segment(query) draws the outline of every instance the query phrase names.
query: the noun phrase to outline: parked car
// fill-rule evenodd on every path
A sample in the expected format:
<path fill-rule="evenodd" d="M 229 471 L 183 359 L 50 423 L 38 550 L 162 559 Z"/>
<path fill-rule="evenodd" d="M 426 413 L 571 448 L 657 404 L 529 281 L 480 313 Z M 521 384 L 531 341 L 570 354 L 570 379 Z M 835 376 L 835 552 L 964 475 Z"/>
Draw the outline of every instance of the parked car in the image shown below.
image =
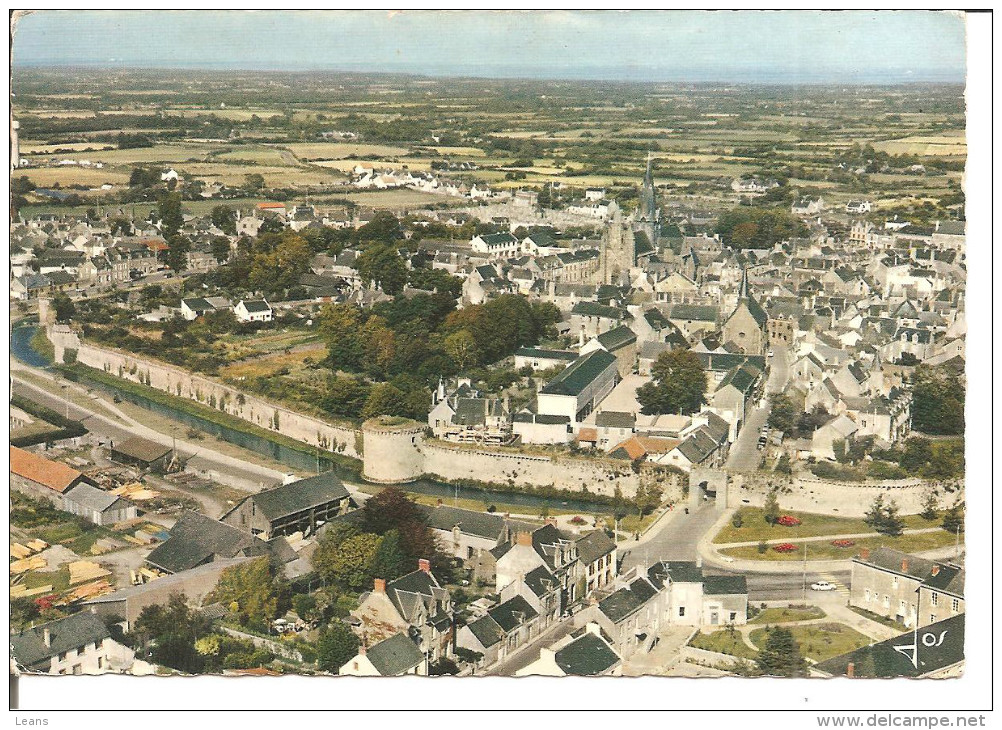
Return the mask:
<path fill-rule="evenodd" d="M 811 584 L 811 589 L 815 591 L 832 591 L 837 590 L 837 586 L 834 584 L 827 581 L 819 581 Z"/>

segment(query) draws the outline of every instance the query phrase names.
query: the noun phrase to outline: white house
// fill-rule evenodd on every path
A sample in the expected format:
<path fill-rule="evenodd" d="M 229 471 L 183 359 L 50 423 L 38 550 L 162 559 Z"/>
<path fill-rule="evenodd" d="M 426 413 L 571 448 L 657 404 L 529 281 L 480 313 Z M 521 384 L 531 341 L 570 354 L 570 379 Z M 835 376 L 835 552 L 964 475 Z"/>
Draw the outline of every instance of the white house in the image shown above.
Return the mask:
<path fill-rule="evenodd" d="M 273 310 L 264 298 L 259 300 L 241 300 L 234 309 L 237 320 L 244 323 L 253 322 L 265 322 L 272 321 L 273 317 Z"/>

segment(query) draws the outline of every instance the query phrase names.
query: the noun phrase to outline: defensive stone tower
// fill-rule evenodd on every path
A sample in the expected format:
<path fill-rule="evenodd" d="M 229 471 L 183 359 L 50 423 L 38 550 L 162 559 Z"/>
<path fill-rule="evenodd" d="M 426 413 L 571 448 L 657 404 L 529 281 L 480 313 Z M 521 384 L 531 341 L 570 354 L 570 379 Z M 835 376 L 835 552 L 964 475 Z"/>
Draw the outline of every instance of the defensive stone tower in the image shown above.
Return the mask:
<path fill-rule="evenodd" d="M 416 480 L 425 473 L 423 450 L 425 425 L 409 419 L 381 416 L 366 421 L 362 426 L 363 442 L 363 476 L 369 481 L 388 484 L 403 483 Z"/>

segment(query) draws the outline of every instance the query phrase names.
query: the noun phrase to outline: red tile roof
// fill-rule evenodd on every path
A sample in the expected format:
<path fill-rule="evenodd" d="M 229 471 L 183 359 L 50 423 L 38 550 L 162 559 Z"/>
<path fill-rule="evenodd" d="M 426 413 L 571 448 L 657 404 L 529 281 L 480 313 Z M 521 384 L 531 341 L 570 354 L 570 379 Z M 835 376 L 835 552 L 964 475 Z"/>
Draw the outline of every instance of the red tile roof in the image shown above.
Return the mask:
<path fill-rule="evenodd" d="M 52 461 L 43 457 L 10 445 L 10 472 L 17 475 L 43 485 L 60 493 L 64 492 L 83 474 L 79 471 L 59 462 Z"/>

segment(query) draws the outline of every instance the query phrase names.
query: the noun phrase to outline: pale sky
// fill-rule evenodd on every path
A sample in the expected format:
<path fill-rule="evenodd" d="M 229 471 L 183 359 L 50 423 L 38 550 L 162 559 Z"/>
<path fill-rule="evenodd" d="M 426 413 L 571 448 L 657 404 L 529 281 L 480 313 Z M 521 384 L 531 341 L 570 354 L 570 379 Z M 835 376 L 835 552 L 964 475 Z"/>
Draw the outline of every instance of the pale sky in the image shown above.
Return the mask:
<path fill-rule="evenodd" d="M 23 17 L 16 27 L 13 49 L 14 65 L 291 70 L 323 69 L 370 72 L 401 72 L 439 76 L 511 77 L 678 81 L 890 83 L 914 81 L 963 81 L 965 72 L 965 20 L 957 14 L 928 11 L 408 11 L 391 14 L 383 11 L 44 11 Z"/>

